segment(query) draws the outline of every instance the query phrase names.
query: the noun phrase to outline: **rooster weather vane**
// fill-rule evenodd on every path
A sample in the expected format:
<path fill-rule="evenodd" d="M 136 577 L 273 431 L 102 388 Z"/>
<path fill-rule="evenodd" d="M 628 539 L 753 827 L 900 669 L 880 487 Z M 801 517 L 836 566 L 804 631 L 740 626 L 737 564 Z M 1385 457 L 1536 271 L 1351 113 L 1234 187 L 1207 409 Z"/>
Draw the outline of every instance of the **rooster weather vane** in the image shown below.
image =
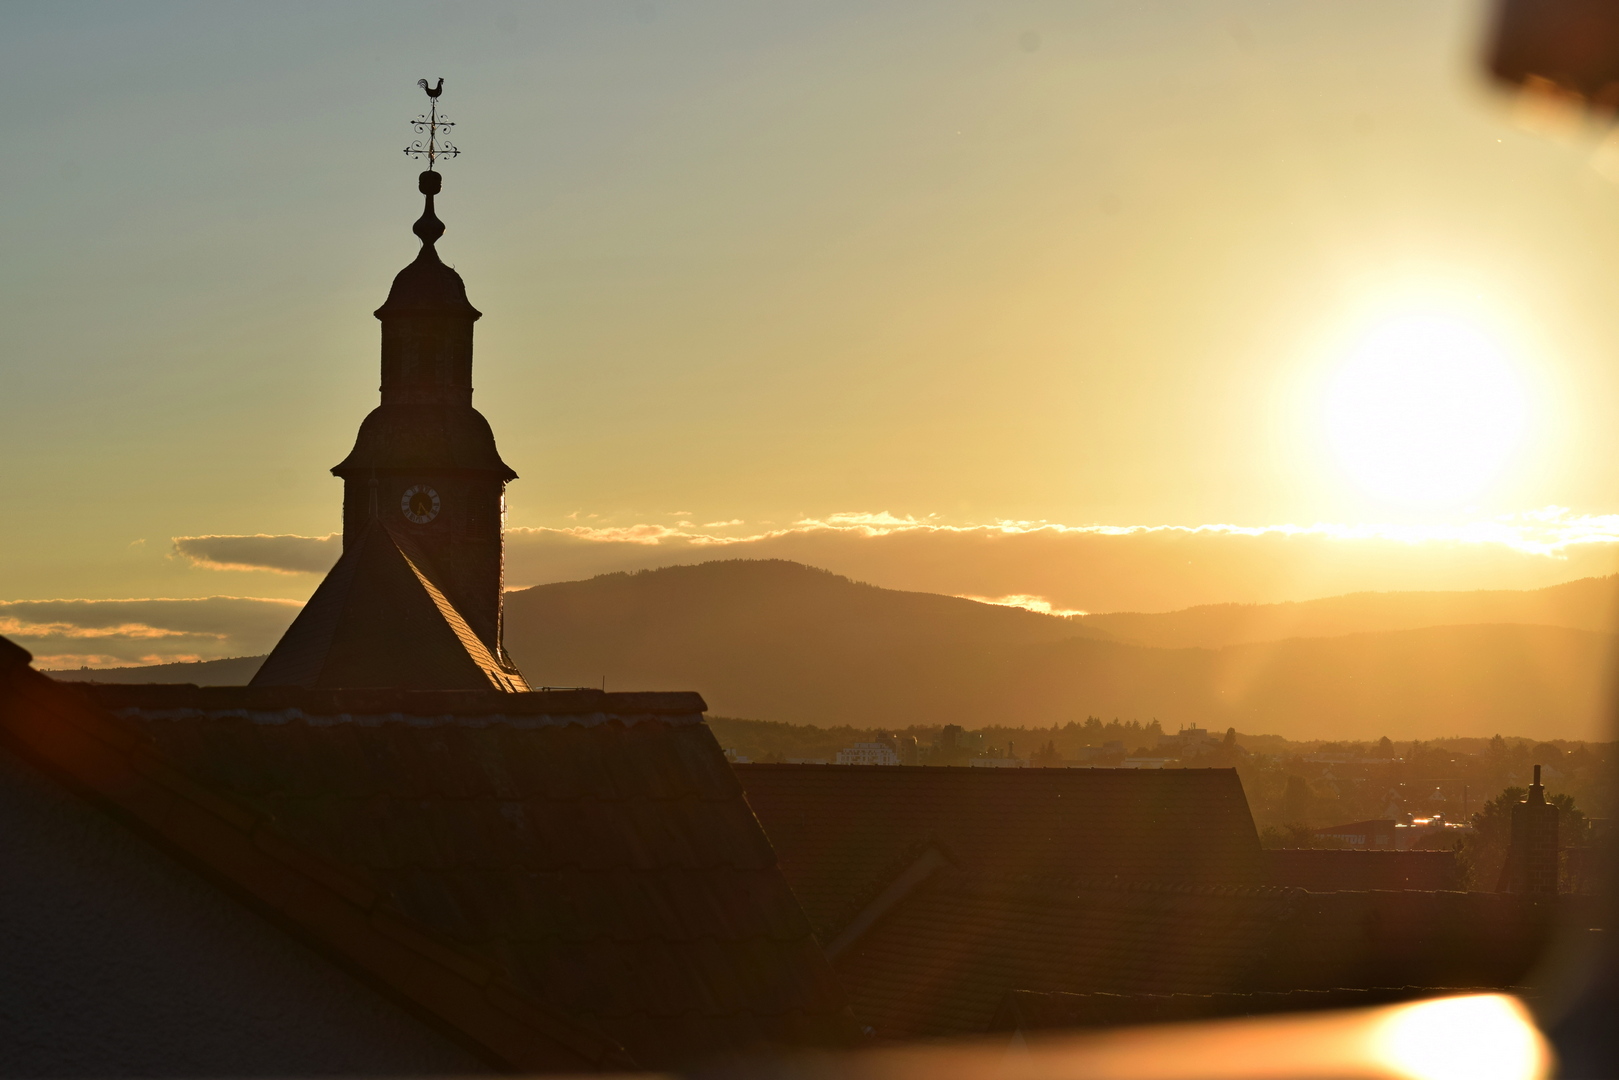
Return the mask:
<path fill-rule="evenodd" d="M 418 85 L 430 98 L 430 112 L 418 116 L 411 125 L 418 136 L 404 151 L 409 157 L 416 159 L 426 158 L 429 170 L 433 169 L 439 157 L 457 157 L 461 151 L 445 136 L 454 123 L 443 118 L 437 111 L 438 98 L 443 91 L 444 79 L 438 78 L 436 86 L 430 86 L 426 78 L 418 79 Z"/>

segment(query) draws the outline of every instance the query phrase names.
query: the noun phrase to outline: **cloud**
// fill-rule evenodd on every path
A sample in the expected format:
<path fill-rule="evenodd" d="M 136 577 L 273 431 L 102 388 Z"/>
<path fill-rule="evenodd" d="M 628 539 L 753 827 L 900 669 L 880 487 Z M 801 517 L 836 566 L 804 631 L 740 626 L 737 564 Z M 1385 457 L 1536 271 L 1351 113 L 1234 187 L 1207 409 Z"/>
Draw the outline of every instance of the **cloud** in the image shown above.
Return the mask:
<path fill-rule="evenodd" d="M 1556 507 L 1510 517 L 1448 527 L 1310 525 L 1084 526 L 1018 521 L 966 526 L 884 513 L 842 513 L 762 531 L 682 528 L 656 524 L 509 529 L 507 536 L 507 582 L 514 588 L 611 572 L 730 558 L 782 558 L 807 563 L 886 587 L 1038 602 L 1058 611 L 1160 611 L 1221 602 L 1268 603 L 1360 591 L 1534 588 L 1619 570 L 1619 515 L 1575 515 Z"/>
<path fill-rule="evenodd" d="M 739 519 L 698 526 L 649 523 L 510 529 L 507 533 L 507 583 L 512 589 L 599 574 L 729 558 L 782 558 L 814 565 L 882 586 L 962 596 L 1056 613 L 1172 610 L 1211 602 L 1268 603 L 1360 591 L 1534 588 L 1619 570 L 1619 515 L 1577 515 L 1551 507 L 1508 517 L 1444 527 L 1330 524 L 1150 526 L 1070 525 L 1040 521 L 1000 521 L 985 525 L 960 525 L 884 512 L 846 512 L 772 528 L 748 527 Z M 339 536 L 256 535 L 175 537 L 175 553 L 205 568 L 316 574 L 327 570 L 341 551 Z"/>
<path fill-rule="evenodd" d="M 267 571 L 286 574 L 308 573 L 323 574 L 334 564 L 341 553 L 341 538 L 339 534 L 315 537 L 286 534 L 278 535 L 256 534 L 252 535 L 210 535 L 173 538 L 174 554 L 201 568 L 238 571 Z"/>
<path fill-rule="evenodd" d="M 157 598 L 112 600 L 64 599 L 0 602 L 0 633 L 35 653 L 38 668 L 114 667 L 265 654 L 274 644 L 302 607 L 299 601 L 243 597 L 215 596 L 192 599 Z"/>
<path fill-rule="evenodd" d="M 1043 614 L 1065 617 L 1088 615 L 1087 611 L 1076 609 L 1066 609 L 1055 607 L 1049 599 L 1041 596 L 1026 594 L 1014 594 L 998 597 L 989 597 L 966 594 L 960 594 L 960 598 L 990 605 L 1016 607 Z"/>

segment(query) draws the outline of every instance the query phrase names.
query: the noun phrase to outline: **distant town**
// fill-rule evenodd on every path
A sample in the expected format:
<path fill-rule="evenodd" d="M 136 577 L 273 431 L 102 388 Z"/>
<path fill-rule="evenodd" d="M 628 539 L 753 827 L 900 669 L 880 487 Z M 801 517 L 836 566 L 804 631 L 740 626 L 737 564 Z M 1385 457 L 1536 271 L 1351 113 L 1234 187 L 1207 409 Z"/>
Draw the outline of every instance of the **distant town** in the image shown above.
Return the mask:
<path fill-rule="evenodd" d="M 1507 854 L 1507 807 L 1523 798 L 1538 765 L 1549 799 L 1562 809 L 1565 890 L 1580 891 L 1586 886 L 1581 852 L 1614 816 L 1614 788 L 1609 775 L 1615 744 L 1503 737 L 1401 742 L 1304 742 L 1189 726 L 1166 732 L 1159 721 L 1088 720 L 1045 728 L 996 726 L 970 731 L 953 724 L 892 730 L 812 726 L 712 716 L 709 723 L 733 764 L 762 763 L 1015 768 L 1237 769 L 1264 847 L 1291 848 L 1446 851 L 1456 853 L 1456 885 L 1492 890 Z"/>

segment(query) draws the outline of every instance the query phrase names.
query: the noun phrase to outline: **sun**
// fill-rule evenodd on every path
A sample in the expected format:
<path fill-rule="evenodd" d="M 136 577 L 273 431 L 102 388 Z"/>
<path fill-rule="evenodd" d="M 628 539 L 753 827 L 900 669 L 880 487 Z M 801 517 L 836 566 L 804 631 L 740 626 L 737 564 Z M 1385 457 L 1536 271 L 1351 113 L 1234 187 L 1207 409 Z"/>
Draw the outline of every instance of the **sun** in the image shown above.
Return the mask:
<path fill-rule="evenodd" d="M 1501 342 L 1477 323 L 1451 316 L 1403 315 L 1376 325 L 1355 343 L 1327 384 L 1324 432 L 1340 467 L 1356 485 L 1377 498 L 1413 507 L 1455 506 L 1481 495 L 1501 476 L 1523 444 L 1530 414 L 1526 388 Z"/>

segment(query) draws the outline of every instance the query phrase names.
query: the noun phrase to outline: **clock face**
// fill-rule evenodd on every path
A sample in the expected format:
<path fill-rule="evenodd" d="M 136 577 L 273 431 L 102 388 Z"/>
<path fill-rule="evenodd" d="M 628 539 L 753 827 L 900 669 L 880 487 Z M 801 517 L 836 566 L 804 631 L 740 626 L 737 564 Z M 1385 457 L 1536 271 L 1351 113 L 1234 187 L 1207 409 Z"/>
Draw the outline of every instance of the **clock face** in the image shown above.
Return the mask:
<path fill-rule="evenodd" d="M 439 514 L 441 505 L 440 498 L 435 490 L 425 485 L 414 485 L 404 492 L 401 501 L 401 508 L 404 515 L 409 521 L 418 524 L 425 524 L 434 520 Z"/>

